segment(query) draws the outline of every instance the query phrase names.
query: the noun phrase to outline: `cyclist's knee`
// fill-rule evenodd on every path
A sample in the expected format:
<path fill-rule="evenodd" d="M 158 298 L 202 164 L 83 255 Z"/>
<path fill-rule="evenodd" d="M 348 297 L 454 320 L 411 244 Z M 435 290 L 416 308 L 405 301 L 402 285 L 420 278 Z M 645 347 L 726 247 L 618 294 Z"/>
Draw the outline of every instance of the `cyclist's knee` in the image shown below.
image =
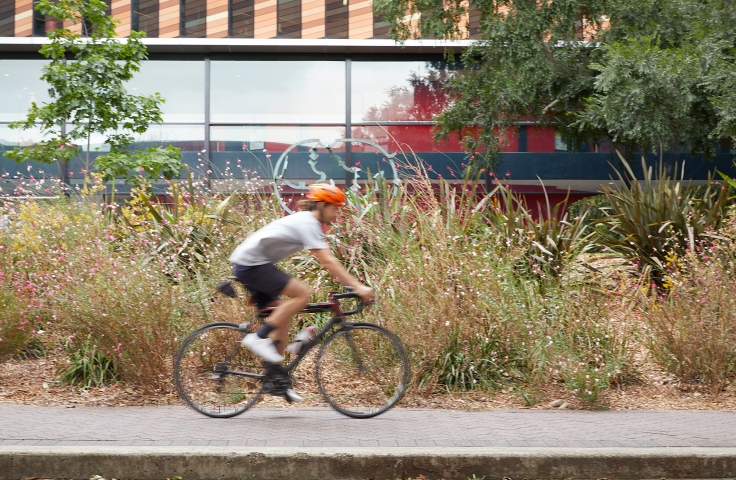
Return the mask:
<path fill-rule="evenodd" d="M 296 299 L 302 300 L 305 304 L 308 302 L 311 296 L 311 290 L 308 285 L 300 280 L 296 279 L 291 279 L 287 284 L 282 293 Z"/>

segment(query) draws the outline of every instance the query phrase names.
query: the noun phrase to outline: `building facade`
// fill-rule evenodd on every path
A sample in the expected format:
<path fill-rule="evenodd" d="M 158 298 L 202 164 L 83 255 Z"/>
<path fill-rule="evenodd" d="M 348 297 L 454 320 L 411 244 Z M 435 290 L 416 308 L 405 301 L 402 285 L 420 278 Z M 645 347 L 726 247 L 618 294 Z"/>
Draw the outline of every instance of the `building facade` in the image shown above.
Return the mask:
<path fill-rule="evenodd" d="M 133 30 L 146 31 L 150 57 L 128 87 L 130 93 L 159 93 L 165 98 L 164 121 L 138 137 L 135 146 L 174 145 L 182 149 L 184 162 L 209 174 L 213 182 L 251 177 L 267 180 L 274 177 L 274 166 L 287 149 L 289 168 L 276 173 L 307 181 L 318 179 L 320 170 L 339 180 L 347 175 L 326 152 L 310 165 L 312 150 L 308 142 L 288 150 L 293 144 L 311 139 L 326 147 L 348 167 L 393 176 L 392 169 L 385 168 L 383 150 L 409 162 L 421 158 L 433 178 L 460 178 L 468 159 L 457 138 L 435 143 L 432 119 L 449 100 L 444 84 L 461 70 L 459 65 L 445 60 L 443 54 L 448 48 L 460 52 L 468 42 L 408 41 L 400 46 L 387 38 L 387 25 L 373 12 L 371 0 L 108 0 L 109 12 L 120 21 L 117 32 L 123 38 Z M 610 181 L 617 158 L 610 143 L 584 145 L 580 151 L 570 152 L 553 130 L 527 121 L 508 134 L 502 164 L 494 174 L 531 194 L 540 192 L 539 178 L 550 192 L 561 195 L 569 189 L 582 196 L 599 190 L 601 184 Z M 0 0 L 0 150 L 5 151 L 40 140 L 39 132 L 9 129 L 8 123 L 23 118 L 32 102 L 48 101 L 45 84 L 39 80 L 45 60 L 37 53 L 48 31 L 59 27 L 57 19 L 45 18 L 33 10 L 34 0 Z M 728 172 L 732 167 L 733 152 L 724 149 L 713 163 L 691 158 L 687 163 L 688 177 L 703 180 L 715 167 Z M 0 160 L 0 173 L 8 183 L 16 176 L 43 169 L 43 165 L 18 165 L 3 156 Z M 82 165 L 72 162 L 66 178 L 73 183 L 79 178 Z M 674 149 L 664 156 L 671 165 L 687 157 Z M 93 156 L 105 151 L 99 139 L 92 139 L 90 150 Z M 468 18 L 469 37 L 477 34 L 477 17 Z M 367 139 L 382 149 L 367 143 L 347 143 L 338 140 L 349 138 Z"/>

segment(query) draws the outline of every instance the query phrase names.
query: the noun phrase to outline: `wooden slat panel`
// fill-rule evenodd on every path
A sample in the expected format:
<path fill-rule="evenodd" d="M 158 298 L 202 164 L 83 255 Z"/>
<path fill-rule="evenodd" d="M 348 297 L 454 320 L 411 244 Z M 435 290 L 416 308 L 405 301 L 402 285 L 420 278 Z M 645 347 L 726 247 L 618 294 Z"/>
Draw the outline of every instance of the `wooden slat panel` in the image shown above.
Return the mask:
<path fill-rule="evenodd" d="M 180 31 L 180 4 L 179 0 L 160 0 L 159 5 L 159 37 L 164 38 L 174 38 L 179 37 Z"/>
<path fill-rule="evenodd" d="M 311 39 L 324 38 L 325 32 L 324 24 L 325 6 L 325 0 L 303 0 L 302 5 L 302 38 L 307 38 Z"/>
<path fill-rule="evenodd" d="M 254 38 L 272 38 L 276 36 L 277 6 L 277 0 L 255 0 L 254 9 Z"/>
<path fill-rule="evenodd" d="M 69 29 L 72 33 L 81 35 L 82 33 L 82 24 L 81 22 L 73 23 L 67 21 L 62 25 L 66 28 Z"/>
<path fill-rule="evenodd" d="M 207 12 L 206 35 L 209 38 L 220 38 L 228 36 L 228 28 L 229 24 L 228 11 L 228 0 L 207 0 Z"/>
<path fill-rule="evenodd" d="M 15 0 L 15 26 L 14 31 L 16 37 L 32 36 L 33 7 L 32 0 Z"/>
<path fill-rule="evenodd" d="M 355 1 L 350 4 L 349 22 L 350 22 L 349 28 L 350 38 L 353 39 L 365 39 L 373 37 L 373 7 L 372 0 L 364 0 L 360 1 Z"/>
<path fill-rule="evenodd" d="M 118 36 L 123 37 L 127 37 L 130 35 L 131 25 L 131 0 L 112 0 L 110 7 L 111 7 L 111 12 L 114 18 L 120 21 L 116 31 Z"/>

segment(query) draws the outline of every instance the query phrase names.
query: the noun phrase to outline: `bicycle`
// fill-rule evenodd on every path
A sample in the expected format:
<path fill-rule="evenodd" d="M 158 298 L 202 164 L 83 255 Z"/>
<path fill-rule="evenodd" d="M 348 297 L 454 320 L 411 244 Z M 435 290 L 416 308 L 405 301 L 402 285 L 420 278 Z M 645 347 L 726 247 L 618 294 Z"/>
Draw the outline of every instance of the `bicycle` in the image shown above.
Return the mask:
<path fill-rule="evenodd" d="M 321 345 L 316 361 L 315 373 L 319 390 L 326 402 L 338 412 L 353 418 L 372 418 L 395 406 L 405 393 L 409 380 L 409 361 L 403 345 L 395 335 L 382 327 L 371 323 L 345 321 L 345 317 L 360 313 L 367 305 L 361 301 L 353 310 L 343 311 L 339 301 L 360 297 L 347 289 L 344 293 L 330 292 L 328 301 L 308 304 L 301 314 L 322 313 L 333 313 L 333 317 L 310 339 L 302 343 L 297 353 L 283 366 L 263 362 L 240 343 L 246 334 L 256 331 L 254 322 L 239 324 L 218 322 L 205 325 L 188 336 L 179 347 L 174 364 L 174 378 L 179 395 L 191 407 L 209 417 L 226 418 L 241 414 L 251 407 L 265 394 L 280 396 L 289 401 L 286 390 L 292 387 L 291 373 L 313 347 Z M 256 318 L 267 318 L 275 308 L 271 307 L 258 310 Z M 235 292 L 231 285 L 225 295 L 234 296 Z"/>

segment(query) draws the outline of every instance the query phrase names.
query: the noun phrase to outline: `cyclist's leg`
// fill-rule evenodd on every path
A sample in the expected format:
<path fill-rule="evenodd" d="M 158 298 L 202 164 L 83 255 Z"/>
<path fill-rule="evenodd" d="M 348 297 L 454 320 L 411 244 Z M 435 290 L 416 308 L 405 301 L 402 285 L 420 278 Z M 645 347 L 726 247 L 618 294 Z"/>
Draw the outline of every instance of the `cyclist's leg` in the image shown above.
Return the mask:
<path fill-rule="evenodd" d="M 283 355 L 286 347 L 290 322 L 291 318 L 305 308 L 309 301 L 311 296 L 310 288 L 303 282 L 295 278 L 291 278 L 280 293 L 291 298 L 281 301 L 268 318 L 268 322 L 273 328 L 271 335 L 279 353 Z"/>
<path fill-rule="evenodd" d="M 254 294 L 258 307 L 275 306 L 277 307 L 263 324 L 257 333 L 260 338 L 270 337 L 274 342 L 279 354 L 283 355 L 286 346 L 290 321 L 291 317 L 304 308 L 309 301 L 311 292 L 307 285 L 270 264 L 247 267 L 234 265 L 233 274 L 246 288 Z M 292 297 L 286 300 L 281 300 L 280 295 Z"/>
<path fill-rule="evenodd" d="M 258 309 L 277 306 L 281 302 L 280 293 L 288 282 L 293 277 L 281 271 L 271 264 L 260 265 L 256 266 L 244 266 L 235 264 L 233 267 L 233 276 L 248 290 Z"/>

